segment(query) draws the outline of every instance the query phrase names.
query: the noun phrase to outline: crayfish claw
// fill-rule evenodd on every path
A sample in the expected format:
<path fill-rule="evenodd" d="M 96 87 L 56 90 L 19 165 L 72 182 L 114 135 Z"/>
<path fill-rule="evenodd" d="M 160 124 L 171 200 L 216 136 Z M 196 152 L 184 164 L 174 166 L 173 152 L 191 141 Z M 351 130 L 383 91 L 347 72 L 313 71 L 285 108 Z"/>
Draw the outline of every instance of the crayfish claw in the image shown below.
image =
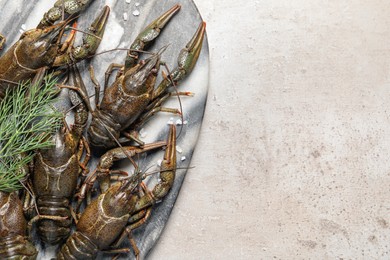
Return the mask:
<path fill-rule="evenodd" d="M 176 125 L 172 124 L 169 131 L 167 143 L 167 147 L 165 151 L 164 158 L 161 164 L 160 171 L 160 182 L 154 188 L 152 192 L 152 196 L 155 200 L 155 202 L 159 201 L 166 196 L 169 191 L 173 185 L 176 173 Z"/>
<path fill-rule="evenodd" d="M 198 28 L 193 37 L 188 43 L 184 49 L 183 48 L 180 54 L 179 53 L 178 64 L 179 68 L 183 69 L 187 73 L 191 72 L 193 68 L 195 65 L 200 53 L 205 32 L 206 24 L 206 23 L 202 21 Z"/>
<path fill-rule="evenodd" d="M 174 6 L 159 17 L 152 22 L 140 35 L 143 35 L 144 32 L 146 35 L 151 32 L 150 31 L 150 30 L 154 30 L 158 31 L 162 29 L 176 13 L 180 10 L 181 6 L 182 5 L 177 4 Z M 145 32 L 149 31 L 148 32 L 148 33 Z"/>
<path fill-rule="evenodd" d="M 164 158 L 161 165 L 162 171 L 167 169 L 171 171 L 176 169 L 176 128 L 174 124 L 171 124 L 170 126 L 169 135 L 168 133 L 167 147 L 165 151 Z"/>
<path fill-rule="evenodd" d="M 174 15 L 180 10 L 181 6 L 177 4 L 166 12 L 156 19 L 143 30 L 137 37 L 130 47 L 130 50 L 126 58 L 125 65 L 125 70 L 129 70 L 137 64 L 139 57 L 139 51 L 143 50 L 153 42 L 159 35 L 161 31 Z"/>
<path fill-rule="evenodd" d="M 68 16 L 72 15 L 76 15 L 84 10 L 92 1 L 92 0 L 83 1 L 71 0 L 57 0 L 53 7 L 48 10 L 44 15 L 37 27 L 38 28 L 43 28 L 49 26 L 53 24 L 57 21 L 63 18 L 64 15 Z"/>
<path fill-rule="evenodd" d="M 83 37 L 83 41 L 82 45 L 74 47 L 69 45 L 70 50 L 65 52 L 61 55 L 57 57 L 53 65 L 54 67 L 58 67 L 64 65 L 74 63 L 87 58 L 95 54 L 96 51 L 99 46 L 103 36 L 108 19 L 109 14 L 111 9 L 106 5 L 101 12 L 94 21 L 85 33 Z"/>
<path fill-rule="evenodd" d="M 93 55 L 96 51 L 102 39 L 105 29 L 110 11 L 110 10 L 109 6 L 105 6 L 98 17 L 93 22 L 88 30 L 89 33 L 85 34 L 84 33 L 83 42 L 83 48 L 85 48 L 87 52 L 88 57 L 89 55 Z M 86 56 L 82 57 L 80 58 L 85 58 Z M 75 57 L 77 58 L 76 54 Z"/>
<path fill-rule="evenodd" d="M 164 158 L 161 164 L 160 171 L 160 179 L 159 183 L 155 186 L 151 192 L 147 192 L 144 196 L 139 199 L 135 205 L 134 212 L 138 212 L 151 206 L 156 203 L 160 201 L 167 195 L 169 191 L 172 187 L 175 179 L 176 173 L 176 126 L 172 124 L 169 131 L 167 142 L 167 146 L 164 154 Z"/>
<path fill-rule="evenodd" d="M 170 75 L 165 77 L 156 89 L 153 94 L 153 98 L 159 97 L 163 93 L 170 87 L 173 85 L 175 85 L 182 80 L 189 74 L 190 74 L 194 67 L 197 61 L 200 54 L 205 33 L 206 23 L 202 21 L 199 26 L 193 37 L 181 51 L 178 57 L 178 66 L 172 71 L 171 71 Z"/>

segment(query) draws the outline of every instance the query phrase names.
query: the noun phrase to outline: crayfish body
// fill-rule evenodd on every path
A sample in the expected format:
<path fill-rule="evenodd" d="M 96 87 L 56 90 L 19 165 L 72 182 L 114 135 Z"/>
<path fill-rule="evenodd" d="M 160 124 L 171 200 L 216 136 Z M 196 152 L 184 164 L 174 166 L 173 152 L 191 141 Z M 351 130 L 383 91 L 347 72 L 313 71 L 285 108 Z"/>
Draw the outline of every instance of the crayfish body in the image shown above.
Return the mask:
<path fill-rule="evenodd" d="M 31 177 L 33 189 L 37 199 L 36 203 L 40 214 L 38 217 L 37 228 L 38 235 L 44 243 L 52 245 L 57 244 L 67 239 L 71 231 L 72 218 L 70 209 L 71 205 L 71 200 L 76 190 L 78 179 L 82 169 L 79 165 L 86 165 L 89 159 L 87 143 L 83 141 L 82 134 L 88 119 L 88 113 L 85 105 L 82 100 L 74 90 L 69 90 L 69 94 L 71 102 L 75 107 L 75 117 L 74 124 L 71 129 L 67 129 L 65 126 L 53 136 L 54 146 L 38 151 L 34 162 L 34 169 Z M 85 90 L 85 87 L 82 81 L 77 67 L 72 67 L 73 82 L 76 87 Z M 86 159 L 81 164 L 80 160 L 83 153 L 83 147 L 87 147 L 87 152 Z M 62 217 L 67 219 L 50 219 L 50 217 Z"/>
<path fill-rule="evenodd" d="M 133 68 L 118 78 L 111 87 L 107 89 L 99 108 L 92 113 L 92 121 L 89 130 L 89 139 L 92 145 L 96 147 L 103 145 L 108 148 L 113 147 L 117 145 L 111 135 L 107 134 L 107 130 L 118 140 L 121 132 L 130 126 L 139 116 L 148 103 L 150 102 L 159 67 L 160 57 L 156 55 L 138 64 Z"/>

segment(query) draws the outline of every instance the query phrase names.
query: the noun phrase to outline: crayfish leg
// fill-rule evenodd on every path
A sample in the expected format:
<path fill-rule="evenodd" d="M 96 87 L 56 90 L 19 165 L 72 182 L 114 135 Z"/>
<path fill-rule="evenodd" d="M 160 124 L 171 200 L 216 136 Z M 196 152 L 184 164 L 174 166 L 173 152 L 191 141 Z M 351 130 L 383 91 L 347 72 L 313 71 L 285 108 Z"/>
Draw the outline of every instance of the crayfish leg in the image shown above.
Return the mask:
<path fill-rule="evenodd" d="M 158 86 L 153 93 L 153 100 L 164 94 L 168 88 L 176 85 L 188 75 L 190 74 L 194 67 L 198 59 L 201 50 L 206 28 L 206 23 L 202 21 L 199 26 L 197 30 L 192 38 L 185 47 L 181 51 L 178 57 L 178 65 Z"/>
<path fill-rule="evenodd" d="M 149 217 L 151 212 L 151 207 L 147 212 L 148 215 L 143 216 L 143 218 L 138 222 L 137 223 L 128 225 L 121 234 L 119 238 L 115 243 L 113 246 L 113 248 L 119 247 L 123 242 L 126 237 L 127 237 L 130 243 L 135 255 L 136 259 L 139 259 L 140 251 L 132 235 L 132 231 L 143 224 Z M 115 256 L 114 259 L 115 259 L 119 256 Z"/>

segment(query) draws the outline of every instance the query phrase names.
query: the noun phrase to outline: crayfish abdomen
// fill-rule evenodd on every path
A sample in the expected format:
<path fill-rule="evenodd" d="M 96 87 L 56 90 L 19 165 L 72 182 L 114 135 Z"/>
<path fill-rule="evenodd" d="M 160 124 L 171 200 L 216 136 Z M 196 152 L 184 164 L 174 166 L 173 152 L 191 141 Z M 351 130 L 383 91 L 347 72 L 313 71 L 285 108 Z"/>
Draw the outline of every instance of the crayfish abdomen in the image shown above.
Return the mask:
<path fill-rule="evenodd" d="M 41 197 L 37 200 L 38 208 L 40 214 L 53 216 L 63 217 L 67 219 L 59 220 L 43 219 L 39 221 L 37 231 L 39 236 L 44 243 L 52 245 L 57 244 L 66 239 L 70 234 L 70 230 L 72 222 L 71 219 L 71 213 L 69 207 L 69 199 L 65 198 L 49 197 Z"/>
<path fill-rule="evenodd" d="M 56 258 L 60 260 L 65 259 L 94 259 L 97 254 L 99 250 L 95 244 L 91 242 L 89 238 L 82 233 L 83 232 L 76 231 L 68 238 L 67 242 L 61 249 Z"/>

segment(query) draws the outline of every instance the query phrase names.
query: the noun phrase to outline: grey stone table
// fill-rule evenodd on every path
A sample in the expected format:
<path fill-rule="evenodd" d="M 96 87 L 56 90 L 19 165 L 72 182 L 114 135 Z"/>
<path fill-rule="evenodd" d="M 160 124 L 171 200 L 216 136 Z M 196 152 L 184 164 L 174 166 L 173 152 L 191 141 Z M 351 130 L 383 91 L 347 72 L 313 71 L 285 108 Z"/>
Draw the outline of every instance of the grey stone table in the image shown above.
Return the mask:
<path fill-rule="evenodd" d="M 183 81 L 181 89 L 195 93 L 193 97 L 181 97 L 184 117 L 184 122 L 180 123 L 180 117 L 160 113 L 145 125 L 141 137 L 146 143 L 166 139 L 169 123 L 178 123 L 178 132 L 181 132 L 177 143 L 178 157 L 178 165 L 177 176 L 172 190 L 162 202 L 156 205 L 149 221 L 142 227 L 135 231 L 134 235 L 142 257 L 146 256 L 159 237 L 174 205 L 187 170 L 196 144 L 200 127 L 202 122 L 208 87 L 208 46 L 206 37 L 204 41 L 202 53 L 194 70 L 187 80 Z M 166 27 L 157 41 L 151 48 L 155 51 L 168 44 L 168 49 L 164 53 L 162 58 L 172 69 L 176 64 L 176 59 L 180 51 L 192 36 L 201 20 L 200 14 L 192 1 L 188 0 L 174 0 L 160 1 L 156 0 L 130 1 L 126 0 L 100 1 L 95 0 L 79 19 L 79 29 L 87 28 L 101 8 L 105 5 L 111 6 L 111 12 L 104 37 L 97 52 L 119 48 L 127 48 L 140 30 L 165 11 L 178 2 L 182 6 L 180 11 Z M 0 30 L 7 38 L 6 48 L 16 41 L 26 29 L 34 28 L 38 23 L 44 12 L 52 6 L 54 1 L 49 0 L 35 1 L 19 0 L 15 1 L 7 0 L 0 0 L 0 14 L 2 18 L 0 24 Z M 126 55 L 126 51 L 112 51 L 95 57 L 90 63 L 94 66 L 98 80 L 103 83 L 104 73 L 110 63 L 121 63 Z M 139 162 L 144 169 L 158 170 L 158 162 L 163 156 L 163 150 L 149 156 L 140 158 Z M 88 88 L 89 93 L 93 93 L 93 88 L 86 69 L 90 62 L 81 62 L 79 66 L 84 80 Z M 53 247 L 45 250 L 41 249 L 39 258 L 49 258 L 53 256 Z M 69 106 L 66 96 L 66 90 L 62 95 L 63 99 L 59 105 L 64 111 Z M 166 103 L 167 107 L 179 108 L 179 101 L 173 98 Z M 156 174 L 147 179 L 148 186 L 152 187 L 158 179 Z M 118 167 L 131 171 L 130 163 L 122 162 Z M 93 158 L 89 167 L 93 170 L 97 163 L 97 158 Z M 132 257 L 132 251 L 127 257 Z"/>
<path fill-rule="evenodd" d="M 369 1 L 269 0 L 242 1 L 232 0 L 194 0 L 207 23 L 210 52 L 210 81 L 206 111 L 199 140 L 191 164 L 197 166 L 188 172 L 166 228 L 149 258 L 158 260 L 210 259 L 390 259 L 390 119 L 390 15 L 390 2 L 378 0 Z"/>

